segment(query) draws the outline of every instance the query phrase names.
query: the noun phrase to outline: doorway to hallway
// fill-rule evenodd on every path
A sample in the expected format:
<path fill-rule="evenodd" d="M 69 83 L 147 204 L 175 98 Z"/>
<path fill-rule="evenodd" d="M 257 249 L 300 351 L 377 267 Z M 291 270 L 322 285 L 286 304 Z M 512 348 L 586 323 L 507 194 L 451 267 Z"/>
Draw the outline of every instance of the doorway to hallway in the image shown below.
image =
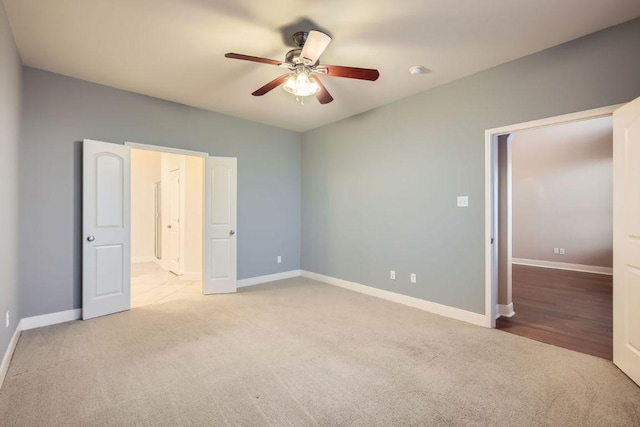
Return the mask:
<path fill-rule="evenodd" d="M 200 157 L 144 149 L 132 148 L 131 154 L 131 307 L 158 302 L 177 292 L 198 287 L 202 294 L 201 284 L 202 268 L 202 247 L 203 178 L 204 160 Z"/>

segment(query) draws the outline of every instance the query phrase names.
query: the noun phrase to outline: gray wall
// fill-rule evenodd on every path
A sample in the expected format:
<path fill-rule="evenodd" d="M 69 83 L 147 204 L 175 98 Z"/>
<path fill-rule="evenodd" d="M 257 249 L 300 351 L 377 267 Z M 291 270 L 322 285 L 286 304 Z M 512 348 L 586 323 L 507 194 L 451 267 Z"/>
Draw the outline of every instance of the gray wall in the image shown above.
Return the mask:
<path fill-rule="evenodd" d="M 613 134 L 611 117 L 595 119 L 517 132 L 512 137 L 513 258 L 517 258 L 607 267 L 612 267 L 613 255 L 613 207 L 612 202 L 613 168 Z M 553 254 L 553 248 L 565 248 L 565 255 Z"/>
<path fill-rule="evenodd" d="M 307 270 L 397 292 L 478 313 L 484 313 L 484 133 L 486 129 L 628 101 L 640 95 L 640 18 L 629 22 L 494 68 L 388 105 L 303 134 L 302 163 L 302 267 Z M 469 208 L 456 208 L 456 195 L 469 195 Z M 417 273 L 418 284 L 409 284 L 409 273 Z M 389 269 L 397 270 L 397 281 L 389 280 Z"/>
<path fill-rule="evenodd" d="M 0 1 L 0 163 L 0 200 L 2 204 L 0 211 L 0 223 L 3 229 L 0 255 L 0 361 L 3 357 L 20 318 L 19 305 L 18 274 L 18 164 L 21 98 L 21 62 L 16 49 L 3 4 Z M 5 328 L 5 312 L 10 310 L 10 328 Z"/>
<path fill-rule="evenodd" d="M 238 279 L 276 273 L 300 268 L 300 180 L 301 138 L 300 134 L 74 79 L 31 68 L 24 67 L 22 134 L 20 149 L 20 287 L 23 317 L 79 308 L 81 303 L 81 141 L 85 138 L 117 143 L 126 141 L 175 147 L 206 152 L 216 156 L 238 157 Z M 276 255 L 282 255 L 282 264 L 276 264 Z"/>

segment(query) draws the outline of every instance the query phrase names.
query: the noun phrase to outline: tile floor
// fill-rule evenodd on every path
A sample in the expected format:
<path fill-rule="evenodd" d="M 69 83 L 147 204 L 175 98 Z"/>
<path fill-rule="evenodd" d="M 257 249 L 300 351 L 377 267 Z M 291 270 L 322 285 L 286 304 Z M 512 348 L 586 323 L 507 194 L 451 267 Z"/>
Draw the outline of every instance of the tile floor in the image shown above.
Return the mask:
<path fill-rule="evenodd" d="M 158 265 L 154 263 L 136 263 L 131 265 L 131 307 L 137 307 L 179 299 L 189 299 L 201 297 L 201 281 L 184 280 L 172 273 L 163 269 Z"/>

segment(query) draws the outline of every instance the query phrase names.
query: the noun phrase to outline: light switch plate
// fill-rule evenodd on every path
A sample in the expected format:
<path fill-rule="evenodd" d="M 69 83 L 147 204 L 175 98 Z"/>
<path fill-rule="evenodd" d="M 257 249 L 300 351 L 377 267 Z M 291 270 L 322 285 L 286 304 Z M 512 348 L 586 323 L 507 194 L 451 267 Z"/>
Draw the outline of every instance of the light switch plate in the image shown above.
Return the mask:
<path fill-rule="evenodd" d="M 469 196 L 458 196 L 457 199 L 457 207 L 467 207 L 469 206 L 468 197 Z"/>

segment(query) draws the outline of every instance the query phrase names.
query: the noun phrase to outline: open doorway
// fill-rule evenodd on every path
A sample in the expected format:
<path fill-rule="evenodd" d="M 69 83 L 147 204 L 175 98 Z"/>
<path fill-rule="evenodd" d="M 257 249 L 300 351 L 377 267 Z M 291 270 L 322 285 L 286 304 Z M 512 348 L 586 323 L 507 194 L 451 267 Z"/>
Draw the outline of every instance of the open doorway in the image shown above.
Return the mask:
<path fill-rule="evenodd" d="M 514 132 L 497 138 L 498 257 L 497 261 L 498 289 L 497 328 L 514 334 L 612 360 L 612 302 L 613 228 L 612 185 L 613 139 L 612 118 L 607 116 Z"/>
<path fill-rule="evenodd" d="M 202 157 L 136 148 L 131 148 L 131 308 L 182 298 L 194 297 L 202 294 L 202 267 L 203 181 L 204 162 Z"/>
<path fill-rule="evenodd" d="M 202 294 L 234 293 L 237 289 L 237 158 L 210 156 L 206 153 L 127 142 L 123 145 L 100 141 L 85 139 L 83 143 L 83 186 L 82 209 L 83 222 L 82 293 L 82 318 L 85 320 L 126 310 L 131 307 L 131 149 L 141 149 L 200 158 L 201 178 L 191 185 L 181 178 L 180 184 L 192 190 L 185 192 L 181 200 L 188 200 L 190 196 L 200 201 L 203 208 L 192 210 L 195 215 L 200 215 L 199 228 L 190 228 L 202 241 L 200 247 L 189 245 L 201 254 L 199 259 L 187 256 L 188 251 L 180 247 L 178 263 L 182 263 L 184 271 L 172 274 L 188 279 L 200 278 Z M 161 221 L 162 246 L 160 266 L 168 269 L 164 263 L 167 257 L 166 219 L 171 215 L 162 213 L 164 217 Z M 180 229 L 179 246 L 187 243 L 191 231 Z M 189 214 L 180 214 L 180 227 L 187 223 Z M 189 258 L 196 262 L 200 271 L 189 269 Z M 157 189 L 157 174 L 147 188 Z M 155 218 L 147 217 L 154 231 Z M 166 168 L 167 173 L 176 169 Z M 191 278 L 188 273 L 196 273 Z"/>

